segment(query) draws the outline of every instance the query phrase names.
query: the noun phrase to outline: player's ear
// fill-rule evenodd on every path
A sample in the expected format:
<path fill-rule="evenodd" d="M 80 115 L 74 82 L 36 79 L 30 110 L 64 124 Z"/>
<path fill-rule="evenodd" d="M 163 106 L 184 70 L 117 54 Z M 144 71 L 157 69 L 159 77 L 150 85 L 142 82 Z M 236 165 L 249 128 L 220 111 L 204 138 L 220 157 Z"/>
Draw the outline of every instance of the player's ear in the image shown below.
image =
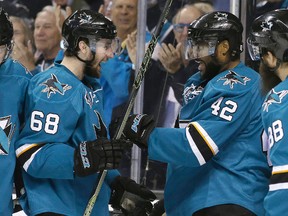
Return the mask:
<path fill-rule="evenodd" d="M 277 66 L 277 58 L 272 54 L 273 53 L 269 51 L 268 50 L 266 54 L 262 56 L 263 61 L 265 61 L 267 66 L 273 68 Z"/>
<path fill-rule="evenodd" d="M 218 46 L 218 48 L 220 52 L 222 55 L 226 55 L 230 47 L 229 41 L 228 40 L 224 40 L 220 42 Z"/>
<path fill-rule="evenodd" d="M 88 52 L 87 51 L 88 45 L 82 40 L 81 39 L 78 43 L 79 50 L 84 53 Z"/>

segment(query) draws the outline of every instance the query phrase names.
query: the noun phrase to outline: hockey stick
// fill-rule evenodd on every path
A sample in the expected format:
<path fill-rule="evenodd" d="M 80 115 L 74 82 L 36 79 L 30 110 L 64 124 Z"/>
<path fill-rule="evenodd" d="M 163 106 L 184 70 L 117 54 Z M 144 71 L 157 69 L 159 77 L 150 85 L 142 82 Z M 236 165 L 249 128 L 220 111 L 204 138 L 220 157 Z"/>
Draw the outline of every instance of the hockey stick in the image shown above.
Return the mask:
<path fill-rule="evenodd" d="M 125 114 L 123 118 L 120 126 L 117 131 L 115 138 L 116 139 L 120 139 L 129 116 L 132 110 L 138 91 L 144 78 L 144 76 L 150 63 L 153 52 L 158 40 L 161 31 L 168 14 L 173 0 L 167 0 L 159 20 L 156 27 L 155 31 L 150 41 L 147 49 L 144 55 L 142 63 L 140 68 L 134 81 L 128 102 L 127 108 Z M 85 216 L 90 216 L 98 196 L 103 184 L 105 178 L 107 174 L 107 170 L 104 170 L 102 173 L 99 181 L 95 191 L 93 195 L 90 199 L 85 210 L 84 215 Z"/>

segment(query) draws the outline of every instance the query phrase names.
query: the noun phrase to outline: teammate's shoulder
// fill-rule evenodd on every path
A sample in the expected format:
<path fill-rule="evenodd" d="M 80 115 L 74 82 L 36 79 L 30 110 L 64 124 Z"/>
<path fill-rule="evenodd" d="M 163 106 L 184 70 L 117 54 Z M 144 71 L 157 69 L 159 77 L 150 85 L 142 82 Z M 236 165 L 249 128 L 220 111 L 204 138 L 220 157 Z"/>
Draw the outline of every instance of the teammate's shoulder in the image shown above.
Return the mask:
<path fill-rule="evenodd" d="M 286 79 L 270 90 L 267 94 L 265 98 L 264 102 L 262 106 L 264 112 L 272 112 L 270 111 L 277 112 L 283 110 L 283 107 L 288 105 L 288 79 Z"/>
<path fill-rule="evenodd" d="M 32 75 L 29 70 L 25 67 L 19 62 L 16 60 L 9 58 L 1 65 L 0 70 L 2 75 L 10 75 L 16 77 L 21 77 L 29 79 L 33 78 L 32 77 Z"/>

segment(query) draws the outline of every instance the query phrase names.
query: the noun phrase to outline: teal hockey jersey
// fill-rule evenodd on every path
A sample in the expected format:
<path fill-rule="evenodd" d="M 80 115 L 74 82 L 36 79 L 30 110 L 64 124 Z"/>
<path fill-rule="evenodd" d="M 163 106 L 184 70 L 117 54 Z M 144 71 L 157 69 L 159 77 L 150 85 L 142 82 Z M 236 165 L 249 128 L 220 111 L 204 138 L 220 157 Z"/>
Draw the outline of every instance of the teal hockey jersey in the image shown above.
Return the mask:
<path fill-rule="evenodd" d="M 29 81 L 32 76 L 20 63 L 11 59 L 7 59 L 4 63 L 0 65 L 0 102 L 1 106 L 0 111 L 0 169 L 1 176 L 0 185 L 0 215 L 12 215 L 13 209 L 12 199 L 13 183 L 13 178 L 16 161 L 14 146 L 24 119 L 24 106 L 25 94 Z"/>
<path fill-rule="evenodd" d="M 74 151 L 78 144 L 84 141 L 88 141 L 95 140 L 98 136 L 107 137 L 107 130 L 102 118 L 103 109 L 102 98 L 102 89 L 98 80 L 86 77 L 82 82 L 69 70 L 65 66 L 55 63 L 55 66 L 44 72 L 35 75 L 31 80 L 28 90 L 26 104 L 27 110 L 25 119 L 26 123 L 23 129 L 17 144 L 16 154 L 25 171 L 23 177 L 25 188 L 25 193 L 22 197 L 21 202 L 26 214 L 33 216 L 45 212 L 54 212 L 65 215 L 74 216 L 83 215 L 84 211 L 89 199 L 94 191 L 97 183 L 98 174 L 91 175 L 86 177 L 80 177 L 74 176 L 73 170 L 74 162 Z M 120 175 L 117 170 L 109 171 L 99 195 L 91 215 L 109 215 L 108 206 L 111 191 L 109 185 L 115 176 Z"/>
<path fill-rule="evenodd" d="M 261 106 L 264 99 L 261 95 L 260 88 L 260 78 L 257 72 L 240 63 L 234 68 L 222 72 L 209 81 L 203 81 L 198 73 L 189 78 L 185 86 L 183 95 L 184 103 L 180 113 L 180 124 L 183 128 L 157 128 L 151 132 L 148 143 L 149 158 L 168 163 L 167 179 L 164 195 L 166 212 L 168 216 L 184 216 L 191 215 L 198 210 L 220 204 L 235 204 L 243 206 L 258 215 L 264 215 L 263 201 L 268 189 L 268 182 L 270 171 L 263 148 L 261 136 L 263 132 L 261 120 Z"/>
<path fill-rule="evenodd" d="M 267 216 L 287 215 L 288 210 L 288 206 L 285 200 L 287 199 L 288 193 L 288 149 L 287 145 L 288 141 L 288 137 L 286 133 L 288 132 L 288 124 L 287 120 L 288 112 L 287 106 L 288 102 L 288 82 L 287 77 L 284 81 L 279 84 L 268 93 L 263 104 L 262 109 L 262 118 L 265 131 L 267 135 L 267 143 L 269 155 L 268 154 L 272 167 L 272 174 L 269 185 L 269 191 L 265 199 L 264 204 Z"/>

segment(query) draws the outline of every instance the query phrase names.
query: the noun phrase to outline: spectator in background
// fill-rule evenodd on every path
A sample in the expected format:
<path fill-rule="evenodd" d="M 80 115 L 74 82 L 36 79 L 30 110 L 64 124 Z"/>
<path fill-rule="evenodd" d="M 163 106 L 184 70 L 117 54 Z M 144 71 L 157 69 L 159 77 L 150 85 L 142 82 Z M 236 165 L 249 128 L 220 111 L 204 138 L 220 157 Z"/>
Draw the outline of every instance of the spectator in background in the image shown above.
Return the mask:
<path fill-rule="evenodd" d="M 16 60 L 23 64 L 29 71 L 35 70 L 34 53 L 35 49 L 34 44 L 33 34 L 31 29 L 30 29 L 28 24 L 22 19 L 20 17 L 10 16 L 10 21 L 12 22 L 14 31 L 13 40 L 14 43 L 13 50 L 11 57 Z"/>
<path fill-rule="evenodd" d="M 28 46 L 29 43 L 33 44 L 33 33 L 31 29 L 29 27 L 25 20 L 21 19 L 21 17 L 11 16 L 10 17 L 10 21 L 12 22 L 13 26 L 13 32 L 14 30 L 13 39 L 14 43 L 17 42 L 21 43 L 27 46 Z"/>
<path fill-rule="evenodd" d="M 56 7 L 49 5 L 43 8 L 37 15 L 34 24 L 34 30 L 33 35 L 35 47 L 35 51 L 30 47 L 29 42 L 27 45 L 23 44 L 23 47 L 19 42 L 14 48 L 12 57 L 18 60 L 31 71 L 32 74 L 36 74 L 43 71 L 52 66 L 57 55 L 60 50 L 60 42 L 62 38 L 61 33 L 61 27 L 59 23 L 63 22 L 65 17 L 65 11 L 61 9 L 60 11 L 60 6 Z M 18 20 L 13 20 L 16 22 Z M 34 56 L 32 59 L 32 55 Z"/>
<path fill-rule="evenodd" d="M 67 6 L 72 8 L 73 12 L 74 11 L 81 9 L 90 9 L 90 6 L 83 0 L 52 0 L 52 2 L 53 6 L 60 5 L 63 10 L 66 10 Z"/>
<path fill-rule="evenodd" d="M 161 5 L 160 5 L 158 0 L 148 0 L 147 3 L 147 20 L 146 22 L 148 30 L 153 34 L 155 30 L 161 15 L 162 14 Z M 169 43 L 173 43 L 174 39 L 174 36 L 172 30 L 173 28 L 170 21 L 167 18 L 164 23 L 161 31 L 159 36 L 158 43 L 163 43 L 161 42 Z M 169 11 L 169 15 L 170 13 L 172 11 Z"/>
<path fill-rule="evenodd" d="M 104 0 L 96 0 L 98 1 L 92 0 L 84 0 L 89 6 L 91 10 L 98 11 L 99 11 L 100 8 L 103 3 L 104 5 Z"/>
<path fill-rule="evenodd" d="M 52 4 L 54 7 L 58 5 L 62 6 L 61 7 L 61 9 L 65 10 L 67 6 L 71 6 L 74 1 L 75 0 L 52 0 Z"/>
<path fill-rule="evenodd" d="M 121 41 L 122 52 L 119 56 L 115 56 L 107 61 L 101 64 L 101 73 L 100 82 L 103 87 L 104 103 L 104 111 L 103 120 L 110 129 L 110 137 L 114 137 L 117 127 L 121 123 L 120 121 L 124 114 L 126 105 L 134 78 L 136 58 L 136 41 L 137 19 L 137 8 L 138 0 L 113 0 L 111 14 L 111 18 L 117 29 L 117 36 Z M 122 175 L 126 176 L 130 176 L 131 156 L 131 150 L 125 154 L 119 170 Z"/>
<path fill-rule="evenodd" d="M 9 15 L 11 19 L 11 16 L 18 17 L 19 17 L 25 21 L 28 25 L 30 29 L 32 29 L 34 20 L 30 15 L 30 11 L 27 6 L 20 1 L 15 0 L 13 1 L 9 1 L 5 0 L 7 1 L 0 1 L 0 7 L 2 7 Z"/>
<path fill-rule="evenodd" d="M 59 24 L 58 23 L 59 20 L 56 15 L 56 7 L 50 6 L 46 6 L 38 13 L 35 20 L 34 31 L 34 38 L 36 50 L 35 58 L 36 60 L 35 65 L 36 63 L 36 68 L 32 72 L 33 74 L 41 72 L 47 69 L 52 66 L 57 55 L 60 50 L 60 43 L 62 38 Z M 66 16 L 65 11 L 61 10 L 60 16 L 62 17 L 59 19 L 63 21 Z"/>
<path fill-rule="evenodd" d="M 66 16 L 72 13 L 71 8 L 66 6 L 66 12 L 58 6 L 54 6 L 48 5 L 43 8 L 37 15 L 36 19 L 34 23 L 34 31 L 32 36 L 31 31 L 25 20 L 26 19 L 22 20 L 16 17 L 11 17 L 13 24 L 15 24 L 14 28 L 15 30 L 15 45 L 13 49 L 12 57 L 20 62 L 28 69 L 34 74 L 41 72 L 50 67 L 53 63 L 57 55 L 60 50 L 61 32 L 62 24 Z"/>
<path fill-rule="evenodd" d="M 28 9 L 29 7 L 29 17 L 30 17 L 35 20 L 38 13 L 46 6 L 54 6 L 59 5 L 61 6 L 63 10 L 65 10 L 67 5 L 68 6 L 71 7 L 73 11 L 80 9 L 89 9 L 90 7 L 86 3 L 84 0 L 13 0 L 25 5 Z M 95 1 L 98 2 L 98 1 L 99 0 Z"/>
<path fill-rule="evenodd" d="M 213 5 L 212 1 L 199 0 L 195 0 L 193 3 L 189 3 L 191 4 L 198 8 L 201 12 L 202 11 L 203 14 L 206 14 L 214 11 L 214 3 Z"/>
<path fill-rule="evenodd" d="M 113 0 L 104 0 L 104 3 L 100 5 L 99 9 L 99 13 L 101 13 L 107 17 L 111 18 L 111 12 Z"/>
<path fill-rule="evenodd" d="M 119 56 L 115 56 L 111 59 L 106 62 L 101 64 L 102 68 L 101 72 L 102 74 L 100 79 L 103 89 L 105 97 L 104 106 L 104 120 L 107 126 L 109 125 L 112 119 L 115 119 L 119 117 L 123 114 L 123 106 L 127 102 L 129 94 L 129 88 L 134 79 L 134 72 L 136 60 L 136 46 L 135 39 L 136 41 L 137 19 L 137 8 L 138 0 L 114 0 L 112 5 L 111 18 L 116 27 L 117 31 L 117 37 L 122 41 L 122 47 L 123 51 Z M 114 111 L 114 114 L 111 113 Z"/>

